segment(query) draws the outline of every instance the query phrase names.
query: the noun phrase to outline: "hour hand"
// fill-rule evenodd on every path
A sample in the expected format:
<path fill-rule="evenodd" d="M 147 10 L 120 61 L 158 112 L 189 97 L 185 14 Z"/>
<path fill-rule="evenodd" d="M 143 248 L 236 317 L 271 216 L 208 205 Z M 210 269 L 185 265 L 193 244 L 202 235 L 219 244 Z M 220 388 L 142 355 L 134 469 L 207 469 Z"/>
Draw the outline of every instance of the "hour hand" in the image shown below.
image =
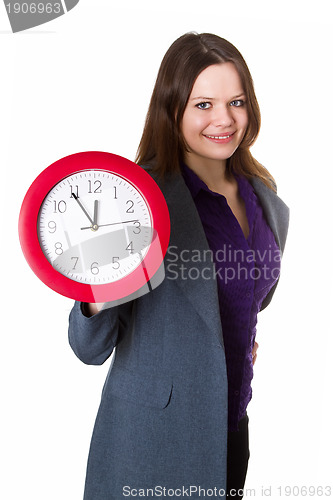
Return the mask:
<path fill-rule="evenodd" d="M 97 222 L 98 216 L 98 200 L 95 200 L 94 203 L 94 209 L 93 222 L 93 226 L 98 226 Z"/>

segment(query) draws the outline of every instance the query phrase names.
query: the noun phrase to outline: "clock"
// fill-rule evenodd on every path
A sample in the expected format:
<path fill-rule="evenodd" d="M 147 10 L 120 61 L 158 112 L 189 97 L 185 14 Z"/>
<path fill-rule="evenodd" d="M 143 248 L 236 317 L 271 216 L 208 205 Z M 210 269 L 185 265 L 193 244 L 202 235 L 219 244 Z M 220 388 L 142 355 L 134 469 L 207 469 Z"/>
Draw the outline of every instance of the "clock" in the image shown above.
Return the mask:
<path fill-rule="evenodd" d="M 118 301 L 130 296 L 146 285 L 162 266 L 170 235 L 170 222 L 167 204 L 157 184 L 143 168 L 123 157 L 109 153 L 90 151 L 75 154 L 62 158 L 45 169 L 34 181 L 27 192 L 22 204 L 19 219 L 19 233 L 21 246 L 26 260 L 36 275 L 50 288 L 63 295 L 82 302 L 103 302 Z"/>

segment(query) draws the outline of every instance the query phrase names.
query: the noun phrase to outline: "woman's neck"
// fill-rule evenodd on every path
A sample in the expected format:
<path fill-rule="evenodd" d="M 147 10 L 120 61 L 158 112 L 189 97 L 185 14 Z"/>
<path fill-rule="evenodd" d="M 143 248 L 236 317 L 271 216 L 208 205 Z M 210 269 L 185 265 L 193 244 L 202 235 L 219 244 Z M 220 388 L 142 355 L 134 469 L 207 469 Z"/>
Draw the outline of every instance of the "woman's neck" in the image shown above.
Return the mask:
<path fill-rule="evenodd" d="M 196 159 L 194 160 L 191 158 L 186 158 L 185 161 L 186 165 L 204 182 L 211 191 L 218 192 L 224 191 L 227 186 L 233 183 L 233 177 L 228 174 L 226 166 L 226 160 L 218 160 L 202 159 L 202 161 Z"/>

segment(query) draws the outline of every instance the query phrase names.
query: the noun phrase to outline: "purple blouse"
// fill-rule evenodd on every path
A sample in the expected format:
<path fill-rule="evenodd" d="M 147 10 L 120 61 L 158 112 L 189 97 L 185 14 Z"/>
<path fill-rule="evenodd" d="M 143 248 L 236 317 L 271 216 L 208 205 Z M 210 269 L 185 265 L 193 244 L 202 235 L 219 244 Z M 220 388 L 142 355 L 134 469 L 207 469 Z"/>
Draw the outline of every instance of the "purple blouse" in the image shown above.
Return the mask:
<path fill-rule="evenodd" d="M 245 415 L 247 406 L 252 396 L 251 381 L 253 377 L 252 349 L 254 345 L 258 312 L 264 299 L 279 277 L 280 269 L 280 251 L 273 234 L 265 218 L 262 208 L 251 184 L 245 177 L 236 175 L 240 196 L 244 199 L 249 227 L 249 235 L 246 239 L 237 220 L 223 195 L 211 191 L 203 181 L 187 166 L 183 164 L 182 171 L 185 182 L 190 191 L 202 222 L 208 243 L 213 255 L 217 280 L 220 310 L 226 358 L 228 381 L 228 407 L 229 431 L 237 431 L 239 420 Z"/>

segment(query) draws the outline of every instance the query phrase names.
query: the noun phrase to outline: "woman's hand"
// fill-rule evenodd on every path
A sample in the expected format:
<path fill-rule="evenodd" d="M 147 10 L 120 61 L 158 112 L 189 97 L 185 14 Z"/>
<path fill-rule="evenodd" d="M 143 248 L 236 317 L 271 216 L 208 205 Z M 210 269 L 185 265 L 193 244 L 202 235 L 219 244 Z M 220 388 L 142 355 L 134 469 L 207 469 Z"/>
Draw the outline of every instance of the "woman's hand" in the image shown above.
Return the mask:
<path fill-rule="evenodd" d="M 255 341 L 254 346 L 252 350 L 252 358 L 253 366 L 255 362 L 257 357 L 257 350 L 259 346 L 257 342 L 256 343 Z"/>
<path fill-rule="evenodd" d="M 90 317 L 98 313 L 102 308 L 104 304 L 105 303 L 85 303 L 83 309 L 83 310 L 85 316 Z"/>

